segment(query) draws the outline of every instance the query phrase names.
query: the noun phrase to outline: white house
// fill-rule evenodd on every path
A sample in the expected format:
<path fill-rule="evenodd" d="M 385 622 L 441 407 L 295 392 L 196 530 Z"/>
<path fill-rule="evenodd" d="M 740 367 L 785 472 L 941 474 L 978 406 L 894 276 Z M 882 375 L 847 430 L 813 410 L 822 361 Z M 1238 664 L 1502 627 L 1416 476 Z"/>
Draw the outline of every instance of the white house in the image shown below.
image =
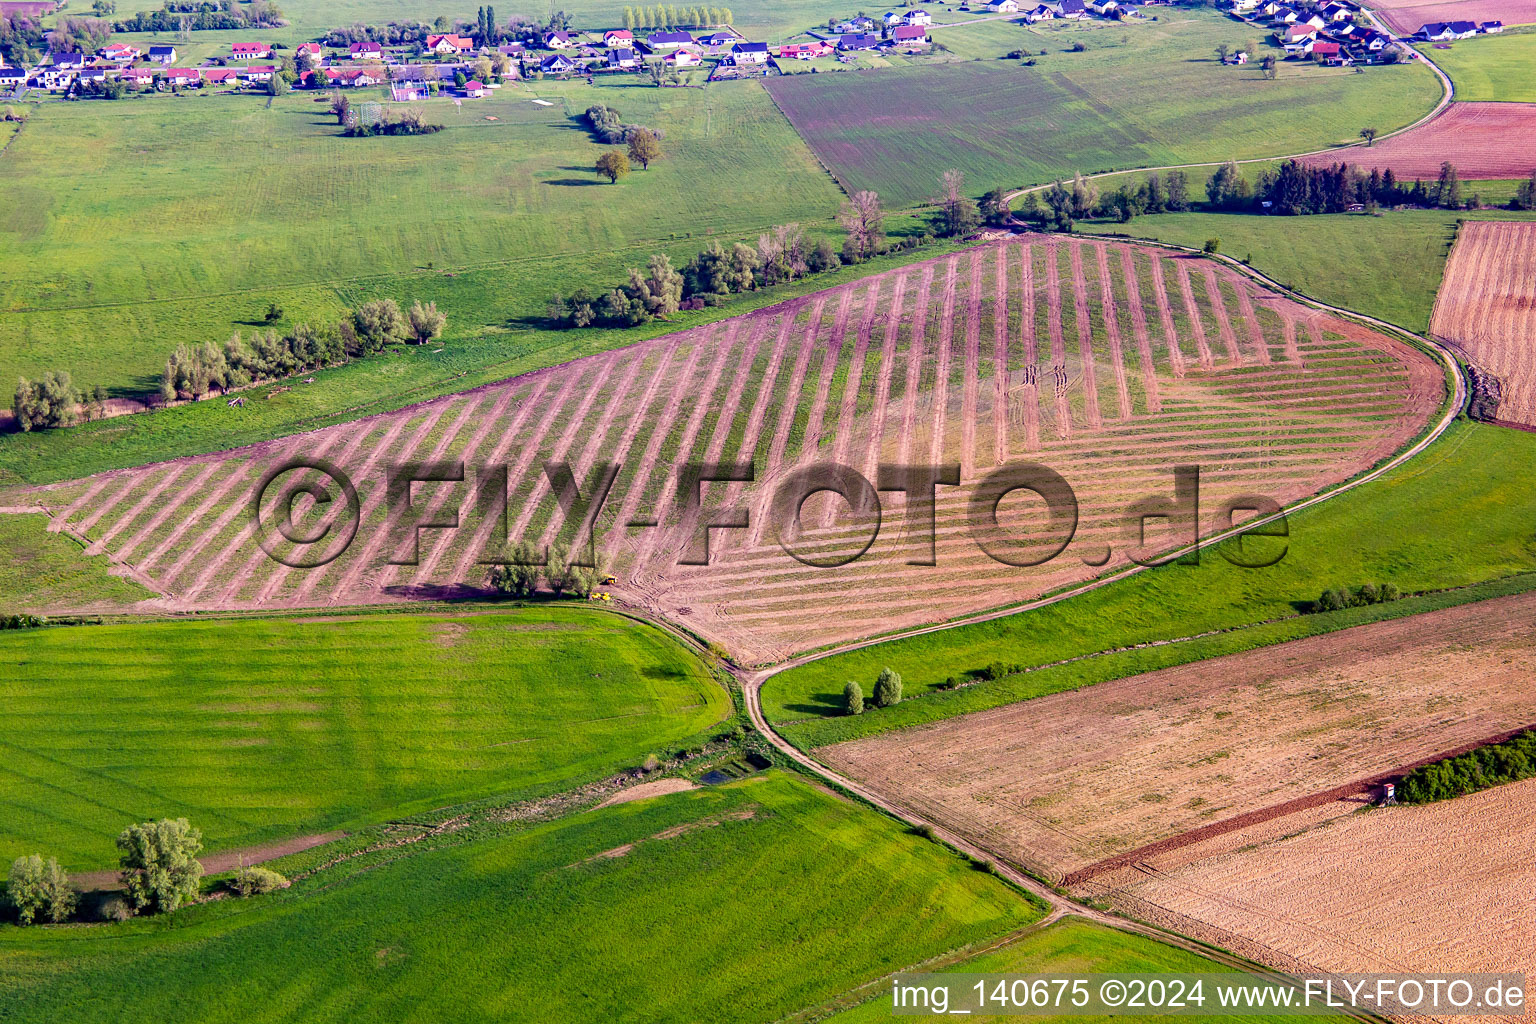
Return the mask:
<path fill-rule="evenodd" d="M 1014 0 L 988 0 L 986 7 L 989 12 L 994 13 L 1017 13 L 1019 9 L 1018 3 Z"/>
<path fill-rule="evenodd" d="M 731 52 L 732 62 L 737 65 L 763 65 L 767 63 L 769 57 L 767 44 L 763 42 L 740 42 L 733 46 Z"/>
<path fill-rule="evenodd" d="M 930 26 L 933 18 L 929 12 L 921 8 L 915 8 L 907 11 L 901 19 L 903 25 L 909 26 Z"/>

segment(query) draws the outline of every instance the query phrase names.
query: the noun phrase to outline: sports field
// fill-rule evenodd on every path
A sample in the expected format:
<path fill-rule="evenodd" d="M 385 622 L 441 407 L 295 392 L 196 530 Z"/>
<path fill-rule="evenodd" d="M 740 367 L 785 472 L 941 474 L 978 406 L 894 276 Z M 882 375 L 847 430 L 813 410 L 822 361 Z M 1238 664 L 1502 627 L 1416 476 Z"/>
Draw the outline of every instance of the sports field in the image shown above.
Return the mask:
<path fill-rule="evenodd" d="M 1325 504 L 1290 517 L 1287 557 L 1269 569 L 1248 571 L 1209 554 L 1196 566 L 1174 564 L 1047 608 L 832 657 L 775 676 L 763 686 L 762 707 L 771 720 L 789 724 L 781 730 L 803 746 L 814 746 L 920 724 L 1062 690 L 1367 621 L 1382 608 L 1399 615 L 1445 605 L 1437 598 L 1321 615 L 1298 615 L 1325 587 L 1391 580 L 1406 592 L 1456 587 L 1508 577 L 1510 589 L 1526 589 L 1536 564 L 1528 526 L 1536 506 L 1519 481 L 1536 469 L 1536 439 L 1526 433 L 1478 424 L 1460 424 L 1410 464 Z M 871 681 L 886 664 L 902 674 L 908 699 L 897 707 L 853 718 L 837 716 L 842 685 L 848 679 Z M 1044 666 L 1098 652 L 1118 652 L 946 692 L 936 692 L 948 676 L 966 678 L 992 664 Z M 1209 634 L 1206 638 L 1162 646 L 1145 646 L 1153 641 Z"/>
<path fill-rule="evenodd" d="M 155 96 L 102 105 L 43 104 L 0 160 L 0 186 L 9 198 L 0 219 L 0 378 L 67 368 L 78 380 L 130 392 L 151 391 L 166 357 L 179 341 L 215 341 L 262 326 L 262 314 L 274 300 L 286 314 L 278 326 L 332 318 L 369 297 L 436 298 L 449 315 L 446 349 L 487 334 L 496 342 L 478 353 L 479 367 L 511 354 L 555 290 L 609 282 L 659 248 L 698 251 L 707 236 L 752 234 L 771 224 L 829 219 L 842 197 L 757 83 L 730 83 L 705 90 L 644 88 L 633 78 L 622 84 L 536 83 L 506 86 L 495 98 L 455 107 L 449 99 L 421 104 L 426 118 L 449 127 L 425 138 L 346 139 L 314 94 L 291 94 L 270 107 L 256 96 Z M 591 166 L 602 149 L 576 119 L 596 101 L 664 134 L 664 159 L 614 185 L 600 184 Z M 461 287 L 453 275 L 482 271 L 472 287 Z M 62 167 L 54 157 L 62 149 L 78 155 Z M 391 382 L 376 372 L 371 391 Z"/>
<path fill-rule="evenodd" d="M 1502 101 L 1536 103 L 1536 77 L 1532 76 L 1531 69 L 1536 59 L 1536 30 L 1524 29 L 1494 35 L 1484 35 L 1451 43 L 1449 49 L 1437 49 L 1431 44 L 1419 44 L 1419 48 L 1453 79 L 1458 99 L 1468 101 Z"/>
<path fill-rule="evenodd" d="M 1362 123 L 1372 123 L 1384 130 L 1410 123 L 1433 108 L 1441 88 L 1428 69 L 1419 65 L 1375 68 L 1361 75 L 1338 69 L 1285 66 L 1275 81 L 1266 80 L 1258 68 L 1220 66 L 1212 51 L 1219 42 L 1248 46 L 1255 31 L 1212 13 L 1179 10 L 1159 23 L 1099 29 L 1085 53 L 1066 53 L 1050 34 L 1038 37 L 1048 51 L 1033 68 L 1013 62 L 983 61 L 862 74 L 800 75 L 768 80 L 768 89 L 802 135 L 847 189 L 874 188 L 890 203 L 902 205 L 926 202 L 936 193 L 940 174 L 951 167 L 965 172 L 968 189 L 978 194 L 995 186 L 1017 187 L 1083 172 L 1293 153 L 1355 140 Z"/>
<path fill-rule="evenodd" d="M 457 484 L 420 492 L 421 511 L 461 508 L 460 529 L 424 532 L 418 565 L 395 565 L 381 475 L 395 461 L 464 459 L 469 481 L 484 467 L 509 466 L 508 536 L 547 543 L 565 529 L 541 466 L 568 459 L 584 486 L 599 461 L 621 465 L 598 532 L 623 596 L 720 641 L 747 662 L 771 661 L 814 647 L 1019 600 L 1122 564 L 1143 541 L 1123 535 L 1124 509 L 1131 500 L 1173 493 L 1172 464 L 1201 466 L 1201 533 L 1219 526 L 1223 500 L 1259 493 L 1284 502 L 1344 480 L 1388 456 L 1421 431 L 1443 396 L 1442 372 L 1418 350 L 1281 299 L 1217 264 L 1125 245 L 1034 236 L 876 276 L 762 311 L 363 422 L 213 458 L 150 466 L 22 494 L 57 511 L 60 522 L 156 583 L 169 608 L 300 607 L 432 596 L 483 583 L 480 556 L 498 523 Z M 856 467 L 873 480 L 879 461 L 957 463 L 963 487 L 941 490 L 931 566 L 922 534 L 895 521 L 861 559 L 843 565 L 872 526 L 811 503 L 797 530 L 769 502 L 791 469 L 826 460 Z M 361 493 L 359 540 L 332 563 L 313 571 L 278 566 L 255 542 L 246 510 L 258 476 L 297 454 L 326 457 L 348 473 Z M 1002 507 L 1002 522 L 1032 539 L 983 551 L 967 511 L 977 480 L 1016 456 L 1040 459 L 1067 478 L 1079 504 L 1069 553 L 1050 559 L 1060 529 L 1023 498 Z M 689 461 L 751 460 L 757 481 L 751 491 L 713 486 L 698 511 L 688 512 L 673 467 Z M 696 568 L 679 562 L 696 523 L 738 500 L 751 512 L 750 530 L 716 536 L 712 564 Z M 810 559 L 836 564 L 813 568 L 785 554 L 780 536 Z M 1145 539 L 1152 551 L 1172 546 L 1154 525 Z M 662 527 L 628 532 L 622 526 L 648 515 Z M 901 596 L 879 603 L 865 598 L 879 589 Z"/>
<path fill-rule="evenodd" d="M 642 762 L 647 755 L 694 736 L 730 714 L 730 699 L 704 666 L 664 633 L 616 615 L 577 608 L 532 608 L 508 613 L 454 616 L 373 615 L 332 618 L 140 623 L 0 633 L 0 659 L 7 667 L 7 730 L 0 772 L 0 860 L 40 851 L 75 869 L 109 868 L 117 859 L 112 839 L 129 822 L 186 815 L 204 830 L 209 849 L 224 849 L 370 823 L 483 797 L 518 799 L 568 787 Z"/>
<path fill-rule="evenodd" d="M 951 951 L 999 939 L 1042 916 L 1021 894 L 937 844 L 911 834 L 889 819 L 791 776 L 772 773 L 740 783 L 616 806 L 445 848 L 323 872 L 280 895 L 245 905 L 234 901 L 182 911 L 170 930 L 152 919 L 99 928 L 0 930 L 0 995 L 13 1021 L 278 1021 L 398 1020 L 449 1006 L 459 1021 L 764 1021 L 824 1002 L 852 987 Z"/>

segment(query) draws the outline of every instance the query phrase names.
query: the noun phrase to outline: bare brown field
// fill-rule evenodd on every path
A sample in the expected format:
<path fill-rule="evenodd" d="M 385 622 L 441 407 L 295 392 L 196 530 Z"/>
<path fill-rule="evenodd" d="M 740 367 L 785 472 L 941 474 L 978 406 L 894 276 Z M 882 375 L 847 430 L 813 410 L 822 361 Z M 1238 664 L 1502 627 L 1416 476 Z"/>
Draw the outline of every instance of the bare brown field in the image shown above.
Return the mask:
<path fill-rule="evenodd" d="M 1427 123 L 1369 146 L 1303 157 L 1301 162 L 1312 165 L 1327 165 L 1343 161 L 1365 169 L 1392 170 L 1399 180 L 1419 179 L 1432 182 L 1438 177 L 1443 162 L 1452 162 L 1462 180 L 1492 179 L 1499 180 L 1528 178 L 1536 168 L 1536 148 L 1528 141 L 1536 135 L 1536 104 L 1507 102 L 1454 102 Z"/>
<path fill-rule="evenodd" d="M 1526 780 L 1428 806 L 1382 808 L 1319 819 L 1273 822 L 1262 832 L 1224 838 L 1223 842 L 1146 862 L 1091 882 L 1078 891 L 1107 901 L 1127 913 L 1226 948 L 1286 971 L 1363 973 L 1536 972 L 1536 860 L 1536 780 Z"/>
<path fill-rule="evenodd" d="M 1123 517 L 1132 499 L 1173 495 L 1172 465 L 1201 465 L 1202 533 L 1223 526 L 1221 503 L 1242 494 L 1265 494 L 1284 504 L 1340 482 L 1388 457 L 1421 431 L 1444 394 L 1442 371 L 1429 357 L 1401 343 L 1281 298 L 1222 266 L 1138 245 L 1027 235 L 858 280 L 726 321 L 690 329 L 407 409 L 247 449 L 37 489 L 25 497 L 156 588 L 168 609 L 313 607 L 474 594 L 483 584 L 486 547 L 503 533 L 542 542 L 571 534 L 543 472 L 546 461 L 569 461 L 585 495 L 601 462 L 620 466 L 596 530 L 626 600 L 685 624 L 749 661 L 770 662 L 801 650 L 1027 598 L 1124 563 Z M 939 488 L 933 565 L 907 564 L 928 554 L 927 537 L 907 526 L 902 495 L 886 491 L 883 524 L 864 558 L 837 568 L 814 568 L 786 555 L 768 515 L 773 488 L 794 469 L 835 460 L 870 476 L 881 461 L 960 464 L 964 486 Z M 247 508 L 263 472 L 299 455 L 325 457 L 356 482 L 361 526 L 346 553 L 319 569 L 292 569 L 275 563 L 256 543 Z M 1061 557 L 1018 569 L 992 560 L 975 543 L 965 518 L 972 485 L 1003 462 L 1040 461 L 1066 477 L 1081 504 L 1077 533 Z M 415 485 L 411 522 L 459 511 L 457 530 L 422 530 L 418 563 L 394 565 L 383 474 L 393 463 L 463 460 L 465 481 Z M 810 500 L 790 541 L 816 560 L 860 547 L 871 526 L 822 497 Z M 690 511 L 675 474 L 688 461 L 751 463 L 755 483 L 705 484 L 701 506 Z M 733 504 L 751 513 L 749 529 L 712 531 L 710 566 L 678 564 L 696 525 Z M 1016 494 L 999 510 L 1006 526 L 1035 532 L 1018 554 L 1044 554 L 1043 506 Z M 507 516 L 478 501 L 477 470 L 507 466 Z M 330 514 L 301 499 L 296 518 L 307 529 Z"/>
<path fill-rule="evenodd" d="M 1536 723 L 1536 692 L 1528 684 L 1536 665 L 1536 595 L 1523 595 L 1362 627 L 1087 687 L 894 733 L 834 745 L 817 751 L 824 761 L 918 812 L 1045 876 L 1061 880 L 1090 864 L 1253 812 L 1367 779 L 1489 736 Z"/>
<path fill-rule="evenodd" d="M 1467 222 L 1461 226 L 1436 300 L 1430 331 L 1459 348 L 1469 360 L 1498 377 L 1502 389 L 1497 411 L 1498 419 L 1527 426 L 1536 426 L 1536 223 Z"/>
<path fill-rule="evenodd" d="M 1504 22 L 1506 26 L 1536 22 L 1536 0 L 1386 0 L 1370 6 L 1396 31 L 1405 35 L 1415 33 L 1425 23 L 1463 20 L 1482 22 L 1496 20 Z"/>

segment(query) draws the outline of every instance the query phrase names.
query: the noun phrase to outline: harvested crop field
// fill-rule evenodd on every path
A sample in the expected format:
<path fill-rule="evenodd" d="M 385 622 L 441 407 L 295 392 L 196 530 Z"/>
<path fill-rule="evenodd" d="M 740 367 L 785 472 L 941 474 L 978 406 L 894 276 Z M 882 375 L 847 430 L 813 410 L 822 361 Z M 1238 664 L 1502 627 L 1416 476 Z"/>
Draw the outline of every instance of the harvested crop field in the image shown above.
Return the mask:
<path fill-rule="evenodd" d="M 1528 142 L 1536 133 L 1536 104 L 1503 102 L 1453 102 L 1441 113 L 1423 125 L 1364 148 L 1358 147 L 1302 158 L 1303 163 L 1321 166 L 1344 161 L 1365 169 L 1392 170 L 1399 180 L 1422 179 L 1431 183 L 1438 177 L 1443 161 L 1452 163 L 1463 180 L 1490 179 L 1524 179 L 1536 171 L 1536 149 Z"/>
<path fill-rule="evenodd" d="M 1307 972 L 1536 972 L 1536 932 L 1529 924 L 1536 912 L 1536 868 L 1529 853 L 1536 844 L 1536 780 L 1526 780 L 1432 805 L 1378 809 L 1279 828 L 1202 848 L 1182 850 L 1094 880 L 1079 891 L 1105 900 L 1135 916 L 1213 943 L 1286 971 Z"/>
<path fill-rule="evenodd" d="M 1482 22 L 1494 20 L 1502 21 L 1506 26 L 1536 22 L 1536 0 L 1387 0 L 1372 5 L 1372 10 L 1383 18 L 1397 32 L 1407 35 L 1417 32 L 1422 25 L 1433 22 L 1446 22 L 1460 20 Z"/>
<path fill-rule="evenodd" d="M 567 529 L 541 467 L 565 459 L 588 496 L 599 462 L 620 465 L 598 522 L 599 542 L 625 598 L 718 640 L 747 661 L 771 661 L 810 647 L 1016 601 L 1126 563 L 1125 510 L 1132 500 L 1174 494 L 1172 465 L 1199 464 L 1201 530 L 1223 526 L 1222 502 L 1257 493 L 1284 503 L 1347 479 L 1388 456 L 1421 431 L 1445 393 L 1441 368 L 1417 349 L 1275 296 L 1218 264 L 1133 245 L 1032 235 L 872 276 L 756 312 L 370 419 L 231 453 L 150 466 L 27 491 L 24 501 L 51 506 L 55 523 L 155 584 L 168 608 L 301 607 L 467 594 L 484 585 L 487 544 L 500 533 L 546 543 Z M 794 469 L 832 460 L 874 479 L 879 462 L 959 464 L 963 486 L 939 488 L 933 565 L 911 565 L 930 553 L 924 530 L 906 525 L 900 495 L 886 494 L 885 526 L 862 558 L 836 568 L 809 567 L 783 551 L 768 512 L 774 488 Z M 262 473 L 298 455 L 325 457 L 356 482 L 361 526 L 346 553 L 319 569 L 286 568 L 256 544 L 247 510 Z M 1076 533 L 1060 557 L 1033 567 L 1006 566 L 983 553 L 966 524 L 973 483 L 998 465 L 1021 458 L 1042 462 L 1068 479 L 1080 506 Z M 386 534 L 384 471 L 391 463 L 464 460 L 465 482 L 416 484 L 412 517 L 461 512 L 457 530 L 422 530 L 418 565 L 389 564 L 409 549 Z M 858 551 L 876 524 L 831 512 L 818 496 L 785 537 L 805 557 L 823 562 Z M 688 461 L 753 463 L 756 483 L 706 484 L 701 509 L 688 511 L 673 470 Z M 1044 535 L 1044 505 L 1017 495 L 1001 503 L 1000 521 L 1031 539 L 1008 553 L 1015 561 L 1045 555 L 1061 538 Z M 750 512 L 749 529 L 712 531 L 710 566 L 678 563 L 696 524 L 732 504 Z M 507 515 L 476 499 L 478 470 L 507 466 Z M 323 516 L 302 498 L 297 507 L 302 534 Z M 1148 544 L 1168 546 L 1154 522 Z M 649 517 L 660 527 L 623 527 Z"/>
<path fill-rule="evenodd" d="M 1495 414 L 1500 421 L 1536 428 L 1536 223 L 1467 222 L 1461 226 L 1437 296 L 1430 331 L 1458 347 L 1471 362 L 1499 378 L 1500 397 Z"/>
<path fill-rule="evenodd" d="M 1536 665 L 1536 595 L 1522 595 L 1361 627 L 1064 692 L 931 725 L 821 748 L 819 757 L 897 801 L 1048 877 L 1072 881 L 1098 862 L 1199 829 L 1365 780 L 1487 737 L 1536 723 L 1536 694 L 1528 684 Z"/>

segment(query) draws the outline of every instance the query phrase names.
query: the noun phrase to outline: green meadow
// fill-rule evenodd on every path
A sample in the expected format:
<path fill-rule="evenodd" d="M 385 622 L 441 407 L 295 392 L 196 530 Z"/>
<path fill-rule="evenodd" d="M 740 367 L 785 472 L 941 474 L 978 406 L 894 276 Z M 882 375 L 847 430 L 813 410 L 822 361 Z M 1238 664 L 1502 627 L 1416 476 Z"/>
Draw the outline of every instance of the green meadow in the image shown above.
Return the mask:
<path fill-rule="evenodd" d="M 1010 48 L 1035 48 L 1035 66 L 995 59 L 900 68 L 875 74 L 800 75 L 768 80 L 768 89 L 820 157 L 848 188 L 872 188 L 896 206 L 930 201 L 944 169 L 963 170 L 969 191 L 978 194 L 996 186 L 1020 187 L 1074 174 L 1170 164 L 1283 155 L 1356 141 L 1363 124 L 1387 128 L 1406 125 L 1431 110 L 1442 91 L 1432 72 L 1417 63 L 1362 72 L 1286 64 L 1272 82 L 1256 67 L 1223 67 L 1214 54 L 1216 45 L 1252 46 L 1255 30 L 1212 12 L 1171 9 L 1156 22 L 1120 25 L 1036 26 Z M 1001 29 L 982 24 L 989 39 Z"/>
<path fill-rule="evenodd" d="M 94 103 L 44 103 L 0 161 L 0 185 L 12 200 L 0 215 L 0 369 L 4 377 L 64 367 L 86 382 L 144 389 L 178 341 L 216 340 L 258 325 L 270 300 L 292 315 L 324 315 L 342 303 L 381 294 L 408 300 L 431 287 L 419 278 L 471 271 L 491 271 L 499 299 L 489 304 L 456 303 L 447 310 L 459 331 L 516 326 L 518 317 L 537 317 L 565 275 L 545 272 L 545 260 L 572 258 L 607 269 L 688 237 L 695 252 L 711 236 L 737 237 L 780 222 L 828 219 L 840 201 L 835 186 L 755 82 L 705 90 L 644 88 L 634 84 L 536 83 L 506 86 L 494 99 L 455 106 L 448 99 L 423 104 L 427 118 L 449 126 L 435 136 L 347 140 L 313 94 L 292 94 L 268 108 L 262 97 L 194 94 Z M 613 185 L 600 182 L 591 165 L 602 150 L 578 121 L 582 110 L 599 101 L 662 133 L 665 158 Z M 62 149 L 76 155 L 62 165 L 53 156 Z"/>
<path fill-rule="evenodd" d="M 946 968 L 946 972 L 1000 974 L 1043 974 L 1070 977 L 1093 973 L 1148 974 L 1170 973 L 1197 974 L 1228 971 L 1201 956 L 1141 936 L 1099 925 L 1080 918 L 1068 918 L 1028 934 L 999 949 Z M 837 1024 L 883 1024 L 893 1017 L 890 995 L 883 995 L 826 1019 Z M 1031 1021 L 1065 1021 L 1099 1024 L 1125 1019 L 1126 1015 L 1097 1017 L 1082 1015 L 1060 1016 L 1030 1014 Z M 1016 1016 L 970 1016 L 968 1021 L 1000 1023 L 1020 1019 Z M 1232 1019 L 1213 1012 L 1184 1018 L 1196 1021 Z M 902 1018 L 927 1021 L 954 1020 L 953 1016 L 919 1015 Z M 1308 1018 L 1254 1016 L 1249 1018 L 1255 1023 Z M 1206 992 L 1207 1004 L 1214 1004 L 1216 996 Z M 1312 1020 L 1338 1018 L 1319 1017 Z"/>
<path fill-rule="evenodd" d="M 480 838 L 329 869 L 275 896 L 194 907 L 178 914 L 173 928 L 155 920 L 62 928 L 0 928 L 0 993 L 9 1021 L 310 1022 L 372 1020 L 737 1022 L 773 1020 L 932 957 L 995 941 L 1039 919 L 1042 911 L 1022 894 L 938 844 L 917 837 L 892 820 L 792 776 L 772 772 L 730 785 L 603 808 L 542 825 Z"/>
<path fill-rule="evenodd" d="M 209 849 L 234 848 L 285 837 L 352 827 L 481 798 L 516 800 L 562 789 L 636 764 L 713 726 L 731 713 L 731 700 L 707 668 L 667 634 L 613 613 L 555 606 L 459 616 L 386 614 L 316 618 L 233 619 L 69 627 L 0 633 L 7 721 L 0 767 L 0 861 L 35 852 L 56 856 L 71 869 L 104 868 L 116 863 L 113 837 L 131 821 L 186 815 L 203 829 Z"/>
<path fill-rule="evenodd" d="M 1431 43 L 1417 46 L 1453 79 L 1457 100 L 1480 101 L 1536 102 L 1536 76 L 1531 72 L 1536 63 L 1536 27 L 1521 27 L 1496 35 L 1486 35 L 1451 43 L 1449 49 L 1434 49 Z"/>
<path fill-rule="evenodd" d="M 1334 629 L 1385 614 L 1401 614 L 1481 595 L 1469 592 L 1327 614 L 1299 614 L 1326 588 L 1392 581 L 1409 594 L 1504 580 L 1482 596 L 1530 588 L 1536 567 L 1536 501 L 1523 484 L 1536 469 L 1536 435 L 1492 426 L 1459 421 L 1434 445 L 1407 465 L 1333 500 L 1289 517 L 1289 538 L 1247 541 L 1273 553 L 1284 543 L 1285 556 L 1265 570 L 1239 568 L 1208 548 L 1197 565 L 1177 564 L 1156 568 L 1046 608 L 832 656 L 775 676 L 762 687 L 763 710 L 796 743 L 808 747 L 879 733 L 1140 672 Z M 861 680 L 867 693 L 882 667 L 889 665 L 902 675 L 907 695 L 919 698 L 853 718 L 839 715 L 840 697 L 845 680 Z M 1036 669 L 946 692 L 939 689 L 949 676 L 964 679 L 995 662 Z M 1135 646 L 1209 633 L 1220 635 L 1156 647 Z"/>
<path fill-rule="evenodd" d="M 79 543 L 62 533 L 50 533 L 45 529 L 51 520 L 44 514 L 0 514 L 0 549 L 6 553 L 0 564 L 0 614 L 46 611 L 51 608 L 123 608 L 156 595 L 131 579 L 111 574 L 105 556 L 85 556 Z"/>
<path fill-rule="evenodd" d="M 1218 239 L 1221 253 L 1248 262 L 1252 267 L 1284 285 L 1316 299 L 1393 323 L 1416 332 L 1425 333 L 1459 222 L 1466 220 L 1533 219 L 1536 215 L 1496 211 L 1404 210 L 1385 211 L 1378 216 L 1339 214 L 1295 218 L 1257 215 L 1189 212 L 1138 217 L 1128 224 L 1083 223 L 1080 231 L 1152 239 L 1199 249 L 1210 238 Z M 1203 177 L 1192 186 L 1203 190 Z"/>

